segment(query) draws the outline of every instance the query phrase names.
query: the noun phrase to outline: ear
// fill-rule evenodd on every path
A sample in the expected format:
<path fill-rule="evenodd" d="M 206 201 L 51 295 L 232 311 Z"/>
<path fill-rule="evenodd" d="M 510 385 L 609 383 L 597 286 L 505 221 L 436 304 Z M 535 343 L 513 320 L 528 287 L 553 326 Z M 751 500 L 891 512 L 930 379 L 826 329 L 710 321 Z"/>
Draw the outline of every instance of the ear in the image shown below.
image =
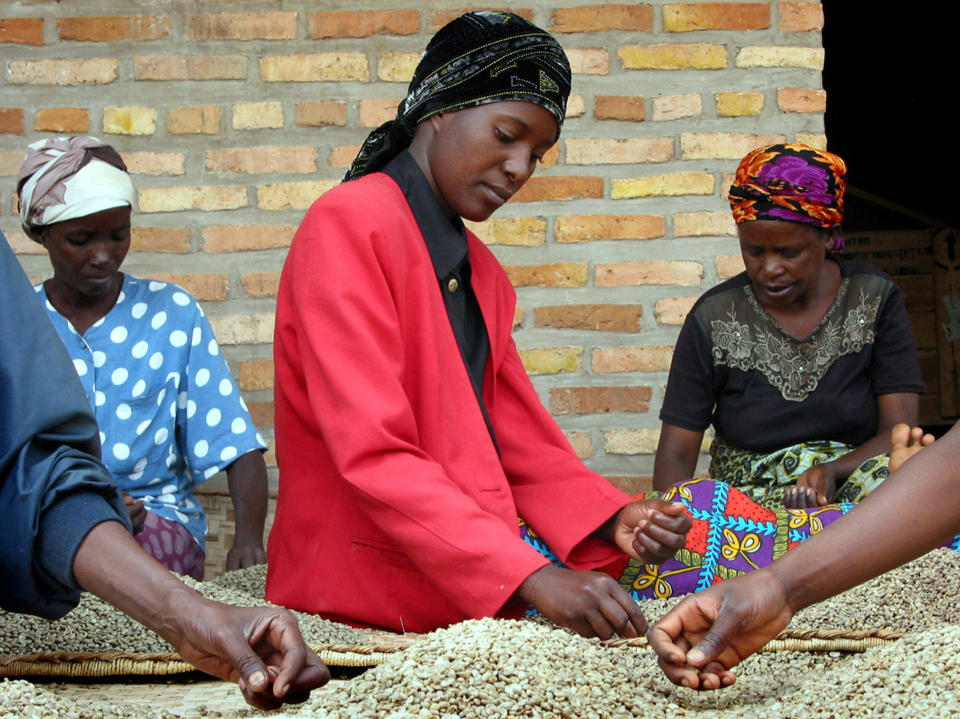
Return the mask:
<path fill-rule="evenodd" d="M 445 122 L 446 113 L 438 113 L 433 115 L 428 119 L 434 132 L 438 132 L 442 127 Z"/>
<path fill-rule="evenodd" d="M 22 225 L 22 227 L 29 238 L 42 245 L 45 245 L 45 239 L 44 228 L 40 227 Z"/>

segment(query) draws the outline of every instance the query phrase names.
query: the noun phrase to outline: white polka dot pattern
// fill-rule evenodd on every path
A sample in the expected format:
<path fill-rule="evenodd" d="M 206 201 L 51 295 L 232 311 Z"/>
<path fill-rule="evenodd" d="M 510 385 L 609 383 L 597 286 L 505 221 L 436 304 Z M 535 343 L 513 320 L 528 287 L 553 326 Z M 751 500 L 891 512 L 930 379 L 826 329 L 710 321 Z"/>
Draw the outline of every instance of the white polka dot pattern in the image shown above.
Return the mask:
<path fill-rule="evenodd" d="M 81 342 L 67 320 L 54 310 L 41 286 L 36 287 L 54 325 L 71 354 L 76 369 L 100 424 L 103 461 L 125 491 L 145 501 L 148 509 L 168 519 L 183 523 L 202 546 L 206 525 L 201 505 L 191 498 L 195 484 L 218 473 L 239 456 L 265 447 L 237 390 L 202 309 L 188 293 L 175 285 L 125 275 L 122 298 L 106 316 L 85 332 Z"/>

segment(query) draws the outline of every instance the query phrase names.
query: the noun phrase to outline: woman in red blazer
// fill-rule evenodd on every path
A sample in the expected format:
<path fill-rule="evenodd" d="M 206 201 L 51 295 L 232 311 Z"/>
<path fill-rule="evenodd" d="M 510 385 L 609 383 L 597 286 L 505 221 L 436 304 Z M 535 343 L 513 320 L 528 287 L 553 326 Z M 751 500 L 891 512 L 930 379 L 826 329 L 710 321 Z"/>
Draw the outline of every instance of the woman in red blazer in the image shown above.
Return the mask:
<path fill-rule="evenodd" d="M 633 501 L 583 465 L 537 397 L 511 338 L 516 293 L 496 259 L 460 220 L 485 220 L 522 186 L 559 135 L 570 85 L 569 64 L 553 37 L 514 14 L 476 11 L 451 22 L 431 42 L 394 121 L 376 130 L 366 142 L 343 184 L 323 196 L 310 208 L 293 241 L 280 282 L 275 335 L 276 430 L 280 483 L 276 516 L 269 542 L 268 600 L 349 622 L 420 632 L 469 618 L 518 615 L 531 604 L 550 618 L 585 635 L 636 635 L 646 629 L 637 605 L 610 576 L 590 571 L 627 554 L 644 562 L 662 561 L 681 547 L 690 522 L 681 505 L 654 500 Z M 519 536 L 519 515 L 564 563 L 556 567 Z"/>

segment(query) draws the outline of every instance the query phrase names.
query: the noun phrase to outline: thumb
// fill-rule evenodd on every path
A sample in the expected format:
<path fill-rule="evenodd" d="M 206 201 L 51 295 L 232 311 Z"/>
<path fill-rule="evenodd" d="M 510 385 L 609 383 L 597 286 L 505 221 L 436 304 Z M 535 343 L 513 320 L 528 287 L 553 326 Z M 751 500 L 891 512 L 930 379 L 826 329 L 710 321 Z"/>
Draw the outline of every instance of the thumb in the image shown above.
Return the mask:
<path fill-rule="evenodd" d="M 660 499 L 660 505 L 656 508 L 665 514 L 673 516 L 678 516 L 686 511 L 686 507 L 681 501 L 665 502 Z"/>
<path fill-rule="evenodd" d="M 711 661 L 717 658 L 727 647 L 742 626 L 742 620 L 731 610 L 721 608 L 709 631 L 699 643 L 687 653 L 687 661 L 690 665 L 701 668 Z"/>
<path fill-rule="evenodd" d="M 225 660 L 235 668 L 239 675 L 238 683 L 243 690 L 248 689 L 258 693 L 265 691 L 270 686 L 266 667 L 260 658 L 252 649 L 240 631 L 232 630 L 224 640 Z"/>

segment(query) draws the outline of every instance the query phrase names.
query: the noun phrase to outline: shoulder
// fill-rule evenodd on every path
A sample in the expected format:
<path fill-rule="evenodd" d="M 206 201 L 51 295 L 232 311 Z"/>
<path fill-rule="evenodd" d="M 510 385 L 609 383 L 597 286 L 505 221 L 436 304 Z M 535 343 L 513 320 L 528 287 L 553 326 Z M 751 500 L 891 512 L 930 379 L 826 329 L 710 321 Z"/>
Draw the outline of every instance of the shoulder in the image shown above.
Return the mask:
<path fill-rule="evenodd" d="M 720 315 L 726 316 L 733 307 L 739 304 L 744 295 L 744 289 L 750 282 L 746 272 L 742 272 L 737 275 L 724 281 L 705 292 L 692 307 L 688 317 L 691 321 L 706 321 L 710 318 Z"/>
<path fill-rule="evenodd" d="M 135 317 L 150 312 L 154 313 L 162 311 L 169 315 L 180 317 L 191 317 L 204 314 L 199 304 L 189 291 L 172 282 L 139 277 L 125 273 L 123 288 L 123 301 L 130 304 Z"/>
<path fill-rule="evenodd" d="M 833 261 L 836 261 L 840 268 L 842 276 L 847 277 L 855 277 L 859 276 L 876 277 L 889 282 L 892 282 L 891 278 L 885 272 L 874 266 L 862 261 L 838 257 Z"/>
<path fill-rule="evenodd" d="M 840 267 L 841 275 L 849 281 L 851 290 L 855 290 L 853 294 L 871 297 L 885 298 L 891 295 L 900 296 L 899 286 L 883 271 L 865 262 L 840 258 L 835 259 Z"/>
<path fill-rule="evenodd" d="M 407 206 L 406 198 L 397 183 L 386 174 L 378 172 L 350 181 L 341 183 L 326 192 L 313 202 L 305 216 L 301 227 L 308 226 L 320 221 L 327 222 L 331 215 L 354 222 L 375 222 L 380 219 L 393 216 L 397 209 Z"/>

